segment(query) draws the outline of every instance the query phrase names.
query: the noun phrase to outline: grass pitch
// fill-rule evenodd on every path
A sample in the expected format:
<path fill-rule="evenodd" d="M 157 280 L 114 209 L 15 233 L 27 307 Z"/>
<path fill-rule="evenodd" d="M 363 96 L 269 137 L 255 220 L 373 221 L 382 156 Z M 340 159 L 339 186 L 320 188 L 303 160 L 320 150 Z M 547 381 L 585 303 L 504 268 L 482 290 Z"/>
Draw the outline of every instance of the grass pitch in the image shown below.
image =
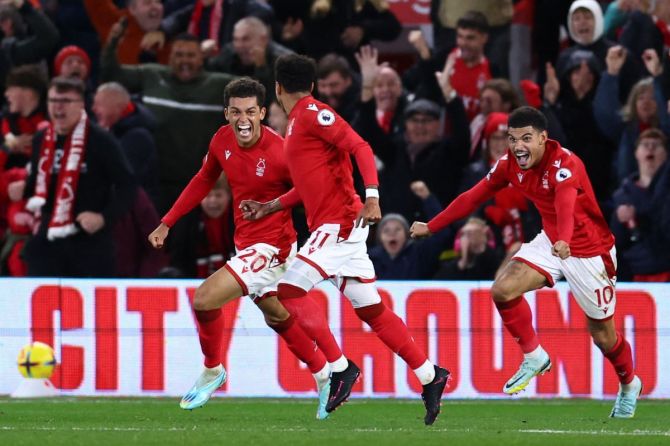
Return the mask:
<path fill-rule="evenodd" d="M 178 408 L 178 399 L 152 398 L 63 398 L 42 400 L 14 400 L 0 397 L 0 444 L 9 446 L 34 445 L 177 445 L 241 444 L 246 445 L 364 445 L 368 446 L 385 445 L 519 445 L 670 445 L 670 401 L 640 401 L 635 419 L 629 420 L 613 420 L 608 417 L 612 401 L 570 400 L 445 400 L 441 415 L 432 427 L 423 426 L 423 407 L 420 400 L 374 400 L 354 399 L 324 421 L 314 420 L 316 399 L 213 399 L 205 407 L 191 412 Z"/>

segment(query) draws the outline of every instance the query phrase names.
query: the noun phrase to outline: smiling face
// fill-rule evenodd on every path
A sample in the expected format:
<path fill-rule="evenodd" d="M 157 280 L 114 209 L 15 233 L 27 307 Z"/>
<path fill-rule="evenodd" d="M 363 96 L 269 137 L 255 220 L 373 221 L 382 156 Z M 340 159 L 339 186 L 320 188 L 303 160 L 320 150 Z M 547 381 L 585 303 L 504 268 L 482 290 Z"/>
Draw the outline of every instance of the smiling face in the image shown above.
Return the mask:
<path fill-rule="evenodd" d="M 231 198 L 230 193 L 226 187 L 214 187 L 201 202 L 201 206 L 205 214 L 210 218 L 218 218 L 223 214 L 230 204 Z"/>
<path fill-rule="evenodd" d="M 539 131 L 531 126 L 519 128 L 508 128 L 508 144 L 511 151 L 519 166 L 522 170 L 526 170 L 532 168 L 540 162 L 544 154 L 547 135 L 547 131 Z"/>
<path fill-rule="evenodd" d="M 161 0 L 133 0 L 128 3 L 128 10 L 132 16 L 136 19 L 140 27 L 144 32 L 155 31 L 159 29 L 163 16 L 164 10 Z"/>
<path fill-rule="evenodd" d="M 327 104 L 336 109 L 340 104 L 341 99 L 351 84 L 352 80 L 348 77 L 344 77 L 339 71 L 334 71 L 325 77 L 317 80 L 317 88 L 319 94 Z"/>
<path fill-rule="evenodd" d="M 192 80 L 201 73 L 203 65 L 203 56 L 199 42 L 195 41 L 181 40 L 177 40 L 172 45 L 169 63 L 175 77 L 182 82 L 188 82 Z"/>
<path fill-rule="evenodd" d="M 265 118 L 266 109 L 258 104 L 256 97 L 247 97 L 243 98 L 237 97 L 231 97 L 228 106 L 224 109 L 225 116 L 233 129 L 239 146 L 242 147 L 251 147 L 257 142 L 261 135 L 261 121 Z"/>
<path fill-rule="evenodd" d="M 393 258 L 397 256 L 406 244 L 407 235 L 404 227 L 399 220 L 388 220 L 381 229 L 380 237 L 380 241 L 384 250 L 386 251 L 391 258 Z"/>
<path fill-rule="evenodd" d="M 484 53 L 484 47 L 488 39 L 488 34 L 487 34 L 475 29 L 457 28 L 457 46 L 460 50 L 461 57 L 466 63 L 471 64 L 477 63 Z"/>
<path fill-rule="evenodd" d="M 401 81 L 396 71 L 389 67 L 382 67 L 374 81 L 373 93 L 377 108 L 382 111 L 392 111 L 396 108 L 398 100 L 402 93 L 402 88 Z"/>

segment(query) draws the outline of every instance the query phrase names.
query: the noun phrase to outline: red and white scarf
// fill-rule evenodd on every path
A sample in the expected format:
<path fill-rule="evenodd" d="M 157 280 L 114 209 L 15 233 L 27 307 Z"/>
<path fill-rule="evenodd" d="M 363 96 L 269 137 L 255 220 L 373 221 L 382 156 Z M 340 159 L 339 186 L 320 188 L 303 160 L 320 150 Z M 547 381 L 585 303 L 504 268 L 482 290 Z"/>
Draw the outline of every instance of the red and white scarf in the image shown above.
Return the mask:
<path fill-rule="evenodd" d="M 74 221 L 74 206 L 80 172 L 84 160 L 88 131 L 88 120 L 86 112 L 82 110 L 82 115 L 66 142 L 56 185 L 56 193 L 54 206 L 46 237 L 50 240 L 67 237 L 74 234 L 79 230 Z M 55 137 L 53 125 L 49 122 L 41 147 L 37 170 L 35 193 L 27 202 L 26 208 L 39 217 L 48 196 L 48 190 L 55 154 Z"/>
<path fill-rule="evenodd" d="M 219 44 L 219 33 L 222 21 L 223 13 L 223 0 L 215 0 L 210 14 L 209 27 L 207 38 L 214 40 Z M 201 0 L 197 0 L 190 21 L 188 28 L 188 33 L 199 38 L 200 36 L 200 23 L 204 7 L 204 6 Z"/>

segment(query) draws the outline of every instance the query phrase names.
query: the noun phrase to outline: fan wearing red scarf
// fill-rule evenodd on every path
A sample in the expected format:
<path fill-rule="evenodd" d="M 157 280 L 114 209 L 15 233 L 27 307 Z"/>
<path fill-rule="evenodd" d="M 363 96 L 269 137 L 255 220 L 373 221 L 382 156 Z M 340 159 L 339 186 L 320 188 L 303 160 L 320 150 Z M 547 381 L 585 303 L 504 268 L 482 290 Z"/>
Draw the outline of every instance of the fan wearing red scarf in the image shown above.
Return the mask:
<path fill-rule="evenodd" d="M 114 275 L 114 262 L 111 223 L 128 209 L 135 189 L 134 179 L 119 145 L 108 133 L 90 121 L 84 109 L 84 85 L 80 79 L 57 77 L 51 81 L 48 91 L 49 126 L 34 136 L 30 173 L 24 195 L 29 198 L 26 206 L 39 220 L 36 234 L 26 245 L 25 253 L 29 276 L 84 277 L 108 277 Z"/>

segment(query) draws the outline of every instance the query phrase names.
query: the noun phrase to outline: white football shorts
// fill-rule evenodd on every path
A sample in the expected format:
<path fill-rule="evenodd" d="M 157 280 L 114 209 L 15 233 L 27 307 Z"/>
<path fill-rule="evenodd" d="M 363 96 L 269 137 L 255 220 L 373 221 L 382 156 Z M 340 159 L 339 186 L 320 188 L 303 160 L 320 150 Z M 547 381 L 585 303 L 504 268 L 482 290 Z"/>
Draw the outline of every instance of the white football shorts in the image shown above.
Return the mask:
<path fill-rule="evenodd" d="M 229 260 L 224 267 L 233 275 L 242 288 L 244 295 L 247 295 L 255 302 L 277 294 L 277 285 L 279 280 L 285 273 L 291 260 L 296 256 L 297 244 L 293 243 L 289 256 L 284 262 L 278 260 L 279 248 L 268 244 L 258 243 L 237 252 L 235 256 Z"/>
<path fill-rule="evenodd" d="M 617 262 L 616 257 L 616 250 L 614 245 L 607 254 L 588 258 L 581 258 L 571 256 L 564 260 L 559 257 L 552 255 L 552 243 L 542 230 L 531 242 L 523 244 L 518 252 L 514 255 L 513 259 L 524 263 L 544 275 L 551 286 L 560 279 L 565 278 L 577 302 L 588 317 L 594 320 L 606 320 L 613 316 L 616 305 L 616 295 L 615 291 Z"/>

